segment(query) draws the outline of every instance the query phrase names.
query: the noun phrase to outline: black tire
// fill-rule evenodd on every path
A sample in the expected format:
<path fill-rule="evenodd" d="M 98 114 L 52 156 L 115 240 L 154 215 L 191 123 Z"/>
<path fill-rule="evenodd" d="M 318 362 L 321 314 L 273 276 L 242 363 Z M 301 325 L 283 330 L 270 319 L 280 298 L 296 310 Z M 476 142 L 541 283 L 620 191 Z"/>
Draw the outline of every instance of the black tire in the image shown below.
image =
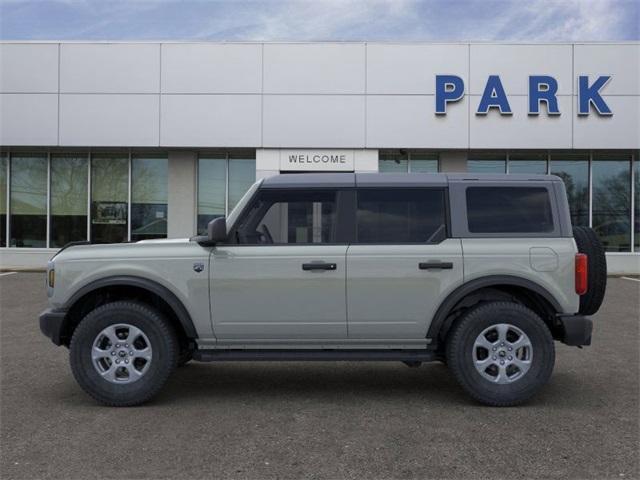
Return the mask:
<path fill-rule="evenodd" d="M 553 339 L 548 328 L 539 316 L 531 310 L 519 304 L 511 302 L 492 302 L 479 305 L 463 315 L 452 328 L 447 338 L 446 352 L 447 364 L 458 382 L 472 397 L 481 403 L 491 406 L 511 406 L 523 403 L 532 397 L 547 383 L 553 370 L 555 359 L 555 352 Z M 475 341 L 484 330 L 501 323 L 509 324 L 524 332 L 530 341 L 532 347 L 531 363 L 528 371 L 510 383 L 499 384 L 483 377 L 475 367 L 473 358 Z"/>
<path fill-rule="evenodd" d="M 160 391 L 176 366 L 179 348 L 177 339 L 173 328 L 162 314 L 148 305 L 132 301 L 118 301 L 100 306 L 88 314 L 80 323 L 73 334 L 70 346 L 70 362 L 74 377 L 83 390 L 99 402 L 109 406 L 134 406 L 148 401 Z M 91 354 L 94 342 L 99 334 L 107 327 L 118 324 L 127 324 L 140 329 L 148 339 L 152 350 L 152 359 L 145 373 L 135 382 L 119 384 L 110 382 L 101 377 L 94 365 Z"/>
<path fill-rule="evenodd" d="M 573 235 L 579 252 L 587 255 L 588 283 L 587 292 L 580 297 L 580 304 L 579 313 L 583 315 L 593 315 L 598 311 L 603 302 L 606 289 L 607 279 L 607 269 L 605 252 L 603 247 L 595 232 L 590 227 L 580 227 L 578 226 L 573 228 Z"/>

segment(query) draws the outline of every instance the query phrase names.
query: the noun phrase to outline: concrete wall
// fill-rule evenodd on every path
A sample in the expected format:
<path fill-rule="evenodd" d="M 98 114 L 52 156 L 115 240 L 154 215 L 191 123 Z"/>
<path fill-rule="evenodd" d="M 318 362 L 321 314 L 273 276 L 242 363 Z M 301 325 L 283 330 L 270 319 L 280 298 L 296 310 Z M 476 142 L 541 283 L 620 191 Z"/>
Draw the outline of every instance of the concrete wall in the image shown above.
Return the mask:
<path fill-rule="evenodd" d="M 576 149 L 581 148 L 640 148 L 640 43 L 608 44 L 514 44 L 252 43 L 234 44 L 204 43 L 0 43 L 0 146 L 119 146 L 293 148 L 431 148 L 435 149 L 506 148 Z M 577 116 L 577 75 L 613 75 L 601 94 L 614 112 L 613 116 Z M 558 82 L 559 116 L 528 116 L 528 75 L 551 74 Z M 487 115 L 475 115 L 488 75 L 500 75 L 514 115 L 502 116 L 494 110 Z M 465 95 L 460 101 L 448 105 L 446 116 L 435 114 L 435 74 L 455 74 L 465 81 Z"/>
<path fill-rule="evenodd" d="M 197 230 L 196 216 L 197 204 L 197 153 L 193 151 L 168 151 L 168 197 L 167 234 L 168 238 L 181 238 L 190 237 L 196 234 Z"/>

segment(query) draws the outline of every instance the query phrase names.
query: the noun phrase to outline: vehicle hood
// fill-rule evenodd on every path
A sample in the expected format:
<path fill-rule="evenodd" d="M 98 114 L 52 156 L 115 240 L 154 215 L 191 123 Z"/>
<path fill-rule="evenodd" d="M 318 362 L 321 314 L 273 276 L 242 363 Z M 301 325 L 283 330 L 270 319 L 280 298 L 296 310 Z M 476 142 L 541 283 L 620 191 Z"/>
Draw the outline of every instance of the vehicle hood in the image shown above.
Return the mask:
<path fill-rule="evenodd" d="M 147 240 L 131 243 L 97 244 L 91 244 L 71 245 L 60 250 L 50 259 L 55 262 L 66 261 L 99 259 L 100 260 L 116 260 L 129 258 L 133 259 L 153 257 L 173 256 L 177 255 L 180 256 L 205 250 L 197 242 L 191 241 L 187 238 L 181 239 L 161 239 Z"/>

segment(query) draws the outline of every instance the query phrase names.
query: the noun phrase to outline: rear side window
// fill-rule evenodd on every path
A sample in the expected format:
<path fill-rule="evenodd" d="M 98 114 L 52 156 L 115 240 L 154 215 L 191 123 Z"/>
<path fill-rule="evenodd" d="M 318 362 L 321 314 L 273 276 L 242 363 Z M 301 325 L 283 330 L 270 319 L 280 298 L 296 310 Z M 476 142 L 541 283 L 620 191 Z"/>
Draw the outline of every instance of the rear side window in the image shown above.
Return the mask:
<path fill-rule="evenodd" d="M 435 243 L 446 237 L 446 220 L 445 197 L 443 189 L 401 189 L 362 189 L 357 192 L 357 243 Z"/>
<path fill-rule="evenodd" d="M 553 219 L 548 189 L 540 187 L 469 187 L 466 191 L 466 195 L 468 222 L 468 228 L 470 233 L 545 233 L 554 231 Z"/>

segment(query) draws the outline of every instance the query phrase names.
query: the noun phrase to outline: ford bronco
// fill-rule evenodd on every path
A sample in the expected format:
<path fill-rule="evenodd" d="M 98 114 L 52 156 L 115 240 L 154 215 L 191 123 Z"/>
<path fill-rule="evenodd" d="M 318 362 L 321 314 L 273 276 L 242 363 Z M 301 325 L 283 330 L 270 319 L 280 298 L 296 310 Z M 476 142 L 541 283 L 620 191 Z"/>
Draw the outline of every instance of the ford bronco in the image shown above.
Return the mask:
<path fill-rule="evenodd" d="M 125 244 L 68 245 L 49 261 L 46 279 L 50 308 L 40 315 L 40 330 L 56 344 L 69 347 L 71 369 L 79 385 L 99 402 L 117 407 L 143 403 L 158 393 L 176 367 L 190 361 L 303 361 L 398 361 L 414 367 L 431 360 L 445 362 L 463 389 L 479 402 L 499 407 L 525 402 L 543 387 L 552 373 L 555 357 L 554 340 L 576 347 L 591 344 L 592 316 L 602 304 L 606 283 L 606 263 L 603 249 L 592 229 L 572 226 L 564 184 L 559 177 L 538 175 L 400 174 L 282 174 L 256 182 L 229 215 L 209 222 L 207 235 L 184 239 L 148 240 Z"/>

